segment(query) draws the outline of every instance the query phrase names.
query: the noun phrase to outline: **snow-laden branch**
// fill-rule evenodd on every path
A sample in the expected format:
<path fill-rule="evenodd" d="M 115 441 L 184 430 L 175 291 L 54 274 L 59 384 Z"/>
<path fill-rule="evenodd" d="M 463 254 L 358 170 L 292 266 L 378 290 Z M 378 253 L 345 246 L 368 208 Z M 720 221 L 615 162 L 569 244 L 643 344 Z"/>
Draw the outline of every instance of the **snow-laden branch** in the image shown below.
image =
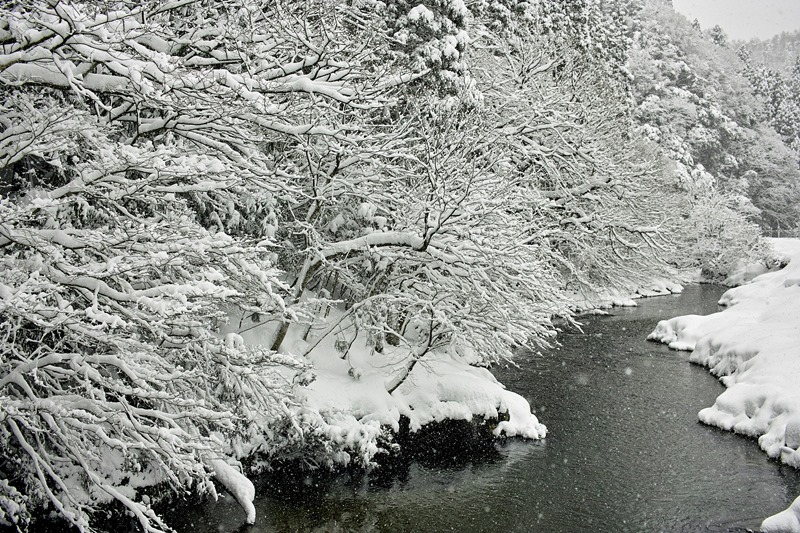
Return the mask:
<path fill-rule="evenodd" d="M 410 248 L 417 251 L 424 251 L 425 241 L 423 238 L 411 232 L 389 231 L 391 232 L 375 232 L 346 241 L 342 241 L 328 244 L 319 251 L 319 256 L 324 259 L 329 259 L 334 256 L 339 255 L 344 255 L 357 250 L 365 250 L 371 247 L 398 246 Z"/>
<path fill-rule="evenodd" d="M 144 531 L 165 531 L 166 525 L 121 480 L 140 487 L 163 483 L 169 492 L 213 493 L 212 477 L 236 491 L 245 478 L 215 467 L 214 460 L 230 464 L 250 453 L 300 447 L 305 434 L 325 431 L 296 416 L 295 379 L 306 367 L 293 357 L 217 335 L 228 309 L 243 309 L 268 321 L 307 319 L 302 303 L 292 302 L 290 288 L 276 263 L 283 259 L 288 213 L 307 199 L 304 187 L 317 168 L 336 167 L 338 185 L 367 181 L 364 171 L 388 142 L 369 120 L 389 100 L 380 87 L 397 73 L 378 63 L 370 43 L 374 25 L 347 26 L 337 20 L 355 8 L 346 4 L 242 2 L 212 4 L 193 0 L 147 2 L 111 12 L 74 2 L 28 2 L 3 15 L 0 84 L 6 89 L 0 147 L 4 202 L 0 202 L 0 429 L 8 459 L 28 466 L 7 495 L 24 508 L 26 494 L 36 501 L 48 501 L 81 531 L 89 531 L 96 510 L 110 503 L 133 514 Z M 239 500 L 250 502 L 246 520 L 252 521 L 252 490 Z M 377 15 L 365 12 L 352 15 L 363 22 Z M 215 11 L 214 21 L 199 15 Z"/>

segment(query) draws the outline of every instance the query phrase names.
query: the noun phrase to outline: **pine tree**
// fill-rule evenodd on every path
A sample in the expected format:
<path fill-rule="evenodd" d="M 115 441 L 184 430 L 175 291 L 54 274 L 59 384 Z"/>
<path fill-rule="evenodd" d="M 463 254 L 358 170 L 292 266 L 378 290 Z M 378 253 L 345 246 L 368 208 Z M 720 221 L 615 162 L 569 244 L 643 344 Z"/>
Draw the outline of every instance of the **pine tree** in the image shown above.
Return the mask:
<path fill-rule="evenodd" d="M 721 47 L 727 47 L 728 43 L 728 39 L 727 35 L 724 31 L 719 25 L 715 25 L 709 32 L 710 37 L 712 41 L 715 44 Z"/>

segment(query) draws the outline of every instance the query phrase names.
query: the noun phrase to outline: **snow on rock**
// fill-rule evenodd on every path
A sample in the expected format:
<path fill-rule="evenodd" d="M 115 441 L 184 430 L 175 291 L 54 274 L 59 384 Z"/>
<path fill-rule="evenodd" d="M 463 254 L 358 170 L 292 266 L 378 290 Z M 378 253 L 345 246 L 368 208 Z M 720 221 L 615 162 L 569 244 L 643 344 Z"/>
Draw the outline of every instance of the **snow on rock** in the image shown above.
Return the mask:
<path fill-rule="evenodd" d="M 410 417 L 412 430 L 434 421 L 440 422 L 446 419 L 470 420 L 474 417 L 496 418 L 501 413 L 506 413 L 510 419 L 497 425 L 495 435 L 516 436 L 534 439 L 544 438 L 547 430 L 531 412 L 529 403 L 521 396 L 505 389 L 487 369 L 471 366 L 458 356 L 442 352 L 428 354 L 425 365 L 418 365 L 412 374 L 394 394 L 401 401 L 411 408 L 405 414 Z"/>
<path fill-rule="evenodd" d="M 410 430 L 415 431 L 430 423 L 448 420 L 472 420 L 476 418 L 496 418 L 507 414 L 508 420 L 498 423 L 495 435 L 536 439 L 544 438 L 548 429 L 531 413 L 530 405 L 526 399 L 508 390 L 485 368 L 473 366 L 477 357 L 467 348 L 432 350 L 417 361 L 400 386 L 390 394 L 387 386 L 405 373 L 411 360 L 409 345 L 404 343 L 397 347 L 386 343 L 380 353 L 369 346 L 363 333 L 351 343 L 351 330 L 345 326 L 330 333 L 329 328 L 344 316 L 343 310 L 333 305 L 325 322 L 313 326 L 293 325 L 289 330 L 282 345 L 284 351 L 294 354 L 313 368 L 314 380 L 299 390 L 304 412 L 321 414 L 320 431 L 347 452 L 335 460 L 344 464 L 356 459 L 371 460 L 379 450 L 377 442 L 384 426 L 400 432 L 401 417 L 408 417 Z M 242 333 L 243 342 L 252 345 L 270 345 L 274 334 L 268 323 Z M 351 346 L 346 355 L 340 352 L 342 341 Z M 413 336 L 408 332 L 406 342 L 414 342 Z M 238 317 L 232 317 L 232 324 L 238 324 Z"/>
<path fill-rule="evenodd" d="M 401 415 L 409 419 L 411 431 L 415 431 L 430 423 L 448 420 L 471 420 L 475 417 L 497 418 L 501 412 L 508 414 L 509 420 L 499 424 L 495 431 L 495 435 L 516 436 L 535 439 L 543 438 L 547 430 L 531 412 L 530 406 L 524 398 L 506 389 L 487 369 L 471 366 L 468 360 L 461 356 L 439 351 L 429 353 L 417 364 L 400 387 L 390 395 L 385 385 L 387 380 L 403 369 L 404 364 L 399 364 L 399 351 L 380 354 L 353 349 L 345 362 L 323 346 L 317 349 L 310 355 L 315 367 L 316 380 L 308 386 L 306 393 L 309 406 L 323 413 L 336 413 L 337 425 L 345 421 L 341 413 L 348 413 L 355 423 L 385 425 L 399 431 Z M 359 368 L 359 379 L 354 379 L 348 372 L 347 368 Z"/>
<path fill-rule="evenodd" d="M 641 288 L 631 297 L 638 298 L 660 296 L 672 294 L 679 294 L 683 292 L 683 285 L 674 281 L 663 279 L 658 279 L 653 281 L 646 287 Z"/>
<path fill-rule="evenodd" d="M 594 314 L 603 315 L 602 311 L 614 307 L 637 307 L 636 299 L 682 293 L 684 288 L 682 284 L 677 281 L 663 278 L 658 278 L 639 286 L 633 286 L 626 289 L 620 288 L 611 289 L 605 288 L 594 288 L 587 292 L 574 292 L 569 295 L 572 303 L 572 307 L 576 314 Z M 680 273 L 676 272 L 675 277 L 682 277 L 681 281 L 686 282 L 694 279 L 693 273 L 687 272 Z"/>
<path fill-rule="evenodd" d="M 728 387 L 716 400 L 714 405 L 700 411 L 699 418 L 704 423 L 758 438 L 759 445 L 769 456 L 800 469 L 800 286 L 794 282 L 800 278 L 800 239 L 772 239 L 771 243 L 786 265 L 783 269 L 759 275 L 746 284 L 729 290 L 720 298 L 720 304 L 728 307 L 724 311 L 706 316 L 683 316 L 660 322 L 648 338 L 668 344 L 672 349 L 691 350 L 690 361 L 706 366 Z M 770 524 L 786 524 L 791 521 L 783 514 Z M 769 531 L 800 531 L 796 529 L 769 529 Z M 795 501 L 795 524 L 800 504 Z"/>
<path fill-rule="evenodd" d="M 763 533 L 800 533 L 800 497 L 798 497 L 789 508 L 764 520 L 761 525 L 760 528 Z"/>
<path fill-rule="evenodd" d="M 232 494 L 247 513 L 246 521 L 249 525 L 255 523 L 256 512 L 253 503 L 255 496 L 255 490 L 254 486 L 250 480 L 222 459 L 212 459 L 209 464 L 213 469 L 217 480 Z"/>
<path fill-rule="evenodd" d="M 538 422 L 537 418 L 531 413 L 531 409 L 527 400 L 515 393 L 507 392 L 503 398 L 503 404 L 509 415 L 509 420 L 500 422 L 494 432 L 496 436 L 504 435 L 508 437 L 512 437 L 517 436 L 530 439 L 541 439 L 545 437 L 547 432 L 547 427 Z"/>

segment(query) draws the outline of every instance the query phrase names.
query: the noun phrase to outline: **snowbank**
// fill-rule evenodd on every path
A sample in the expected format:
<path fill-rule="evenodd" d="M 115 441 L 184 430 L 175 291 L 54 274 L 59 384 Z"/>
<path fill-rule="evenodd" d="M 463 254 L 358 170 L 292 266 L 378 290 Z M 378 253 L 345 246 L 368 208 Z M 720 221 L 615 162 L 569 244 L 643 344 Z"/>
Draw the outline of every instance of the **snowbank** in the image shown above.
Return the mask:
<path fill-rule="evenodd" d="M 352 460 L 369 461 L 379 450 L 377 443 L 383 426 L 399 432 L 402 417 L 407 417 L 412 433 L 428 424 L 447 420 L 502 419 L 493 432 L 498 436 L 540 439 L 545 437 L 547 430 L 532 413 L 528 400 L 508 390 L 485 368 L 473 366 L 477 358 L 467 349 L 439 349 L 428 352 L 407 370 L 413 358 L 407 341 L 395 347 L 387 343 L 380 352 L 371 347 L 363 333 L 352 339 L 353 331 L 345 322 L 331 334 L 331 328 L 343 315 L 343 311 L 333 306 L 323 323 L 317 323 L 310 329 L 305 325 L 292 325 L 283 341 L 282 350 L 308 362 L 315 378 L 299 390 L 302 408 L 312 420 L 318 412 L 323 422 L 318 424 L 325 437 L 347 452 L 336 455 L 335 462 L 346 464 Z M 268 327 L 258 327 L 242 332 L 242 341 L 248 344 L 270 344 L 272 333 Z M 391 384 L 398 381 L 403 382 L 390 393 Z"/>
<path fill-rule="evenodd" d="M 800 469 L 800 239 L 771 239 L 772 246 L 787 264 L 782 270 L 761 274 L 745 285 L 729 290 L 721 297 L 720 304 L 728 307 L 724 311 L 706 316 L 683 316 L 660 322 L 648 338 L 668 344 L 673 349 L 692 351 L 690 360 L 708 367 L 726 385 L 727 390 L 717 398 L 714 405 L 699 412 L 701 422 L 757 438 L 760 446 L 771 457 Z M 785 517 L 764 524 L 788 523 Z M 800 506 L 795 502 L 791 510 L 797 517 Z"/>
<path fill-rule="evenodd" d="M 335 337 L 330 337 L 319 344 L 308 356 L 314 367 L 316 378 L 306 389 L 307 406 L 327 415 L 328 419 L 343 425 L 348 418 L 354 428 L 372 423 L 389 427 L 399 432 L 401 415 L 409 418 L 411 432 L 431 423 L 447 420 L 472 420 L 476 417 L 485 418 L 497 418 L 501 413 L 508 414 L 509 420 L 500 423 L 495 431 L 495 435 L 514 436 L 535 439 L 544 438 L 547 430 L 531 412 L 530 406 L 526 399 L 506 389 L 487 369 L 471 366 L 469 357 L 450 351 L 433 351 L 427 354 L 415 365 L 403 383 L 390 395 L 386 384 L 395 377 L 403 374 L 408 363 L 407 349 L 386 346 L 383 353 L 378 353 L 357 340 L 344 360 L 334 348 Z M 296 339 L 291 347 L 301 353 L 306 343 Z"/>
<path fill-rule="evenodd" d="M 645 285 L 627 290 L 623 289 L 598 289 L 591 293 L 581 293 L 573 292 L 570 296 L 572 308 L 576 314 L 608 314 L 603 311 L 615 307 L 635 307 L 637 299 L 683 293 L 683 283 L 699 280 L 699 270 L 696 274 L 688 272 L 681 273 L 675 272 L 673 277 L 680 278 L 680 282 L 665 278 L 654 279 Z"/>

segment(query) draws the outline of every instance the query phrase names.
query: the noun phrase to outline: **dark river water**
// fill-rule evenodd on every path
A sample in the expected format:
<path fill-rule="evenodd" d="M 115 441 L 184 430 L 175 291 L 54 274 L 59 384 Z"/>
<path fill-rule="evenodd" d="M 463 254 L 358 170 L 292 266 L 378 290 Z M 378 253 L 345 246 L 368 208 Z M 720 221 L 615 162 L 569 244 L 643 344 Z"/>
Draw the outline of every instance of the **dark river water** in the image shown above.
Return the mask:
<path fill-rule="evenodd" d="M 770 461 L 753 440 L 705 426 L 697 422 L 697 411 L 711 404 L 724 387 L 704 369 L 687 363 L 687 355 L 644 340 L 660 319 L 683 314 L 714 313 L 721 288 L 709 285 L 688 287 L 683 295 L 640 300 L 638 308 L 613 310 L 613 316 L 583 318 L 583 332 L 571 331 L 559 335 L 560 346 L 540 354 L 524 353 L 518 359 L 521 369 L 500 369 L 495 373 L 506 386 L 526 397 L 550 431 L 542 442 L 509 441 L 499 447 L 496 456 L 449 466 L 412 463 L 402 476 L 377 483 L 343 476 L 317 497 L 289 502 L 264 495 L 256 499 L 257 525 L 242 526 L 244 513 L 230 496 L 182 515 L 175 527 L 181 532 L 397 532 L 714 532 L 756 530 L 762 519 L 786 508 L 800 493 L 800 471 Z"/>

